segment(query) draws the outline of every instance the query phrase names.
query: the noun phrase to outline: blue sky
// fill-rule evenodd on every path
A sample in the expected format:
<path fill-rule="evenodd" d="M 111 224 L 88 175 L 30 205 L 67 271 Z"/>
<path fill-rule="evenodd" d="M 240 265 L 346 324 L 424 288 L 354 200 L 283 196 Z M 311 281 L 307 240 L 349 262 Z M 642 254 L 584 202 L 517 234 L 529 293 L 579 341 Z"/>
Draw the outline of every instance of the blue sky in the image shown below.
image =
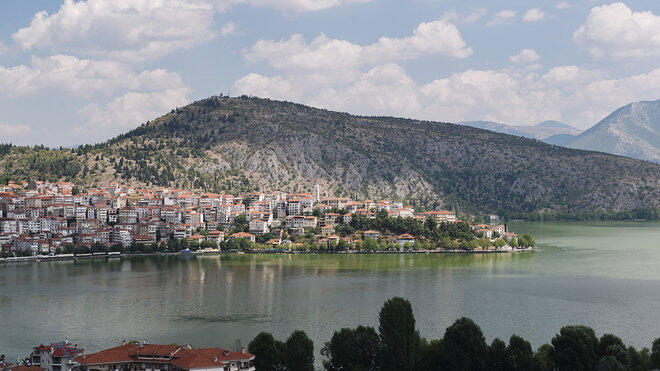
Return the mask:
<path fill-rule="evenodd" d="M 584 130 L 613 110 L 632 101 L 660 99 L 660 2 L 654 0 L 611 2 L 585 0 L 548 1 L 422 0 L 91 0 L 81 1 L 3 0 L 0 11 L 0 141 L 21 144 L 71 145 L 100 142 L 189 102 L 220 93 L 245 94 L 288 100 L 357 114 L 390 115 L 442 121 L 492 120 L 510 124 L 533 124 L 550 119 L 562 121 Z"/>

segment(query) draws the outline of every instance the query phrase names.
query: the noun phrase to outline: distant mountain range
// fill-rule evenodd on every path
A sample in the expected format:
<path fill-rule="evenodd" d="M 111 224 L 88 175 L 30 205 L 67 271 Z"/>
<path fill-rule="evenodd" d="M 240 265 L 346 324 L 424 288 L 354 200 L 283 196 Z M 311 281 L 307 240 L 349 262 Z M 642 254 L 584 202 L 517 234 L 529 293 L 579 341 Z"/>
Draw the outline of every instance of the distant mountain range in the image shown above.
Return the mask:
<path fill-rule="evenodd" d="M 583 132 L 566 124 L 555 121 L 546 121 L 534 126 L 518 126 L 506 125 L 490 121 L 469 121 L 459 122 L 459 124 L 520 136 L 537 139 L 550 144 L 573 148 L 604 152 L 660 163 L 660 100 L 631 103 L 618 109 L 589 129 Z"/>
<path fill-rule="evenodd" d="M 164 186 L 227 193 L 278 190 L 289 192 L 310 192 L 317 183 L 325 195 L 348 196 L 356 198 L 397 199 L 420 208 L 431 209 L 439 208 L 473 212 L 519 213 L 550 212 L 565 215 L 660 207 L 660 165 L 608 154 L 553 146 L 534 140 L 461 125 L 388 117 L 357 116 L 286 102 L 247 97 L 213 97 L 182 107 L 102 144 L 70 150 L 51 150 L 41 147 L 0 146 L 0 181 L 9 179 L 70 180 L 85 184 L 120 182 L 137 186 Z M 544 123 L 540 128 L 570 130 L 553 123 Z"/>
<path fill-rule="evenodd" d="M 508 125 L 491 121 L 464 121 L 458 122 L 458 124 L 494 131 L 512 135 L 520 136 L 528 138 L 546 141 L 547 138 L 551 138 L 560 135 L 565 135 L 573 137 L 581 133 L 582 131 L 560 122 L 551 120 L 542 122 L 536 125 L 531 125 L 527 126 L 521 125 L 518 126 Z"/>
<path fill-rule="evenodd" d="M 566 145 L 570 147 L 611 153 L 660 163 L 660 100 L 646 101 L 632 103 L 618 109 L 589 129 L 577 136 Z"/>

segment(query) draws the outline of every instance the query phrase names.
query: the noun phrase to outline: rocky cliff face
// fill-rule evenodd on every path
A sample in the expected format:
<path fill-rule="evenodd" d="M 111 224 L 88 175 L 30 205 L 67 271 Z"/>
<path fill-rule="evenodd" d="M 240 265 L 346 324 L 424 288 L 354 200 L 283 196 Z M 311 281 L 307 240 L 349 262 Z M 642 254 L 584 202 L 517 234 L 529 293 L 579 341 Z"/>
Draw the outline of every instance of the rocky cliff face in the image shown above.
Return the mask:
<path fill-rule="evenodd" d="M 140 184 L 174 186 L 221 192 L 239 192 L 257 190 L 311 191 L 317 183 L 326 195 L 399 199 L 424 208 L 459 208 L 463 211 L 554 211 L 615 210 L 660 206 L 660 165 L 617 156 L 548 145 L 535 140 L 507 135 L 460 125 L 385 117 L 363 117 L 313 108 L 291 103 L 254 98 L 222 98 L 206 99 L 181 108 L 101 145 L 81 148 L 75 154 L 83 169 L 74 178 L 89 183 L 116 180 Z M 15 149 L 1 163 L 17 156 Z"/>

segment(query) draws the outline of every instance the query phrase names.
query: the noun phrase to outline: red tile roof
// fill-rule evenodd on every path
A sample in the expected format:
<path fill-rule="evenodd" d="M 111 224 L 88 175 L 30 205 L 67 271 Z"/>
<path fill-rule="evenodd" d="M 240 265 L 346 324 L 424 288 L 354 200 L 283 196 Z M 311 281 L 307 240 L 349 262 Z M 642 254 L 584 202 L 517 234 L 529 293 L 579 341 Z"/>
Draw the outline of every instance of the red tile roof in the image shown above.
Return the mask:
<path fill-rule="evenodd" d="M 223 366 L 228 362 L 235 361 L 248 361 L 254 359 L 254 355 L 242 352 L 234 352 L 221 348 L 201 348 L 197 349 L 187 346 L 150 344 L 141 346 L 133 343 L 123 345 L 76 358 L 75 361 L 87 366 L 96 365 L 126 363 L 140 362 L 146 357 L 157 357 L 159 362 L 171 364 L 184 369 L 199 368 L 207 368 Z"/>

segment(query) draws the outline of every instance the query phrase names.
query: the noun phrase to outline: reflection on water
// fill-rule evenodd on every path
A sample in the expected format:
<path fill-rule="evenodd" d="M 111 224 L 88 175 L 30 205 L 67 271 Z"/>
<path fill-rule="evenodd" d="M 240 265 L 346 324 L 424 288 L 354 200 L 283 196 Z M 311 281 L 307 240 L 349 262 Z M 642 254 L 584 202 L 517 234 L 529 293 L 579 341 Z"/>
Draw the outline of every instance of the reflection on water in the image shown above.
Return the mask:
<path fill-rule="evenodd" d="M 315 342 L 317 351 L 339 327 L 376 324 L 378 311 L 384 300 L 397 294 L 411 299 L 422 335 L 431 338 L 441 337 L 446 327 L 459 316 L 470 316 L 481 325 L 488 339 L 519 333 L 536 345 L 549 341 L 562 325 L 580 323 L 594 327 L 599 333 L 614 332 L 631 344 L 648 346 L 660 333 L 656 312 L 660 304 L 660 223 L 598 223 L 584 224 L 511 224 L 511 229 L 518 233 L 534 233 L 539 245 L 537 252 L 511 254 L 283 255 L 234 255 L 197 257 L 157 256 L 107 260 L 54 262 L 0 266 L 0 352 L 12 356 L 26 353 L 38 343 L 69 338 L 92 351 L 130 339 L 167 343 L 188 343 L 198 346 L 215 345 L 233 347 L 237 338 L 245 344 L 261 330 L 269 331 L 282 338 L 295 329 L 305 330 Z"/>

